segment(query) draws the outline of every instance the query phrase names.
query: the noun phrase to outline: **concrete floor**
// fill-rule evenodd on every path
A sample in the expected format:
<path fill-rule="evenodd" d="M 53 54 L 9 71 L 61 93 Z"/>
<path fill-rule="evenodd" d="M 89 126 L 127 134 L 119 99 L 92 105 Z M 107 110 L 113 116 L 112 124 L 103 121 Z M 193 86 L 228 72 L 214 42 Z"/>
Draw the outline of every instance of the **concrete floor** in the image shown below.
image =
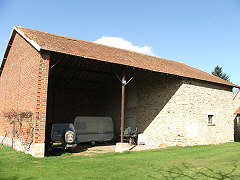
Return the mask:
<path fill-rule="evenodd" d="M 73 150 L 72 151 L 73 155 L 81 155 L 92 156 L 96 154 L 100 154 L 112 152 L 115 152 L 116 145 L 114 144 L 98 144 L 94 146 L 93 146 L 89 144 L 80 144 Z M 135 146 L 131 146 L 130 151 L 142 151 L 146 150 L 159 149 L 159 147 L 150 146 L 142 145 L 137 145 Z"/>

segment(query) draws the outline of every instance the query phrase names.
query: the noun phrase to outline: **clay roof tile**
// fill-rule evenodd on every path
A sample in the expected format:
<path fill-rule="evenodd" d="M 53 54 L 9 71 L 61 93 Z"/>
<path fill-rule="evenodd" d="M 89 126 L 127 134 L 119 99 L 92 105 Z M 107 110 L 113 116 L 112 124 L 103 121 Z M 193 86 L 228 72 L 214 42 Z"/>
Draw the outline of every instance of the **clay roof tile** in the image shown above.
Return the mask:
<path fill-rule="evenodd" d="M 230 86 L 237 87 L 237 86 L 229 82 L 205 72 L 195 68 L 179 62 L 174 61 L 153 56 L 146 55 L 139 53 L 131 51 L 90 42 L 58 35 L 53 34 L 23 27 L 16 26 L 14 27 L 20 30 L 30 39 L 34 41 L 44 50 L 63 53 L 71 55 L 83 57 L 97 60 L 125 65 L 143 69 L 175 75 L 212 82 L 226 85 Z"/>

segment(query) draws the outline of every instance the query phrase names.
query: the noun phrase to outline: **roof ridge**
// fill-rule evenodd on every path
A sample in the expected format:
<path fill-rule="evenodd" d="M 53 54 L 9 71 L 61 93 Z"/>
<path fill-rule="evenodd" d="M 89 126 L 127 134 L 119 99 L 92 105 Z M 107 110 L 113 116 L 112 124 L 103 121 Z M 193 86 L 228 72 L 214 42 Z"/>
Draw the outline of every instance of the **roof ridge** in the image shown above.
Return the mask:
<path fill-rule="evenodd" d="M 96 45 L 107 47 L 113 48 L 115 49 L 119 49 L 125 51 L 127 51 L 133 53 L 139 54 L 144 56 L 148 56 L 159 59 L 160 60 L 165 60 L 173 62 L 181 63 L 186 65 L 186 64 L 181 62 L 172 60 L 165 58 L 157 57 L 159 56 L 150 55 L 138 52 L 126 49 L 121 48 L 108 45 L 97 43 L 90 41 L 80 39 L 76 38 L 74 38 L 67 36 L 60 35 L 56 34 L 43 31 L 30 28 L 23 27 L 19 26 L 14 26 L 16 27 L 20 27 L 21 30 L 21 28 L 37 31 L 43 33 L 44 33 L 56 36 L 63 38 L 65 38 L 69 40 L 75 40 L 84 42 L 88 43 L 92 43 Z"/>

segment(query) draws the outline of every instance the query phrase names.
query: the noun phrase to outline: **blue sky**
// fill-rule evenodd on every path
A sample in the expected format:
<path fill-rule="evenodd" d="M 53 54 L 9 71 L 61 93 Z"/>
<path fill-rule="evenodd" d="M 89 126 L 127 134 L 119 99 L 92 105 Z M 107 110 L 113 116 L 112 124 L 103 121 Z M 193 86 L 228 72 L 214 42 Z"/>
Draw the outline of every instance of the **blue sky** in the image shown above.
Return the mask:
<path fill-rule="evenodd" d="M 240 0 L 201 0 L 197 1 L 189 0 L 130 0 L 97 0 L 93 1 L 89 0 L 68 1 L 58 0 L 20 0 L 0 0 L 0 61 L 1 61 L 13 26 L 16 25 L 35 29 L 89 41 L 95 41 L 103 37 L 116 37 L 138 48 L 146 47 L 150 49 L 150 54 L 164 58 L 182 62 L 210 73 L 216 65 L 222 66 L 224 72 L 230 76 L 230 81 L 240 86 Z"/>

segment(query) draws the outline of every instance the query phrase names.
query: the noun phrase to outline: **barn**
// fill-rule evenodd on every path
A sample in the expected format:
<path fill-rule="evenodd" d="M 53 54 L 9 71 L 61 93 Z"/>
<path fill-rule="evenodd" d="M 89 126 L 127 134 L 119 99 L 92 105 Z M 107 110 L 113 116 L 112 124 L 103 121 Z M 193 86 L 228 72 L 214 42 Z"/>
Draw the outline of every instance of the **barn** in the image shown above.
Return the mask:
<path fill-rule="evenodd" d="M 57 35 L 23 27 L 15 26 L 12 31 L 2 62 L 0 72 L 0 140 L 3 144 L 12 145 L 15 149 L 29 153 L 36 157 L 43 157 L 45 153 L 45 147 L 49 140 L 49 131 L 53 123 L 71 122 L 75 116 L 107 116 L 112 117 L 114 124 L 115 138 L 119 139 L 121 132 L 121 106 L 123 79 L 127 81 L 124 113 L 125 126 L 137 127 L 137 133 L 143 133 L 147 136 L 146 144 L 157 146 L 186 146 L 230 142 L 234 140 L 234 109 L 232 88 L 237 86 L 205 72 L 182 63 L 152 56 L 72 38 Z"/>

